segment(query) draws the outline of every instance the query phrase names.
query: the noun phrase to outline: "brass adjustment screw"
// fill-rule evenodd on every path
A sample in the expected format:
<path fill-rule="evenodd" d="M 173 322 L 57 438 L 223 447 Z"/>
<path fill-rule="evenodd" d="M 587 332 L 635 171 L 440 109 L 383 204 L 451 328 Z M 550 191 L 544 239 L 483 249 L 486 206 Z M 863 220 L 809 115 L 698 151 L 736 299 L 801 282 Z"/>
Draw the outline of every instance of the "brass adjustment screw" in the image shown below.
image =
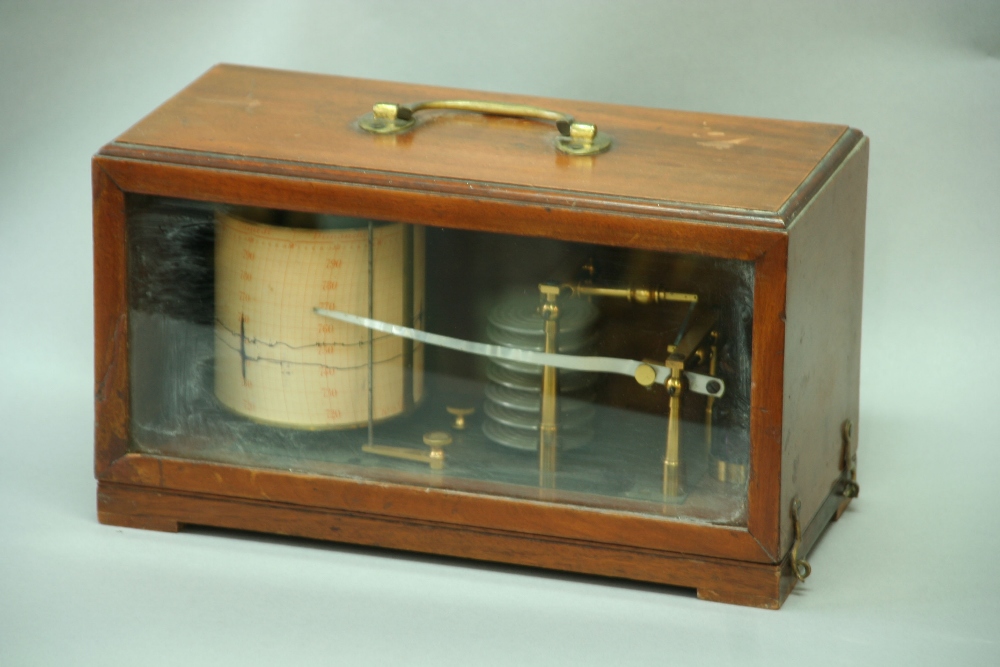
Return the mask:
<path fill-rule="evenodd" d="M 474 413 L 476 408 L 465 408 L 448 406 L 445 410 L 454 417 L 452 428 L 456 430 L 465 430 L 466 426 L 466 417 Z"/>
<path fill-rule="evenodd" d="M 433 431 L 424 434 L 423 439 L 424 444 L 430 447 L 431 451 L 429 455 L 429 464 L 431 469 L 438 470 L 442 469 L 444 465 L 444 453 L 443 448 L 453 442 L 452 436 L 448 433 L 444 431 Z"/>

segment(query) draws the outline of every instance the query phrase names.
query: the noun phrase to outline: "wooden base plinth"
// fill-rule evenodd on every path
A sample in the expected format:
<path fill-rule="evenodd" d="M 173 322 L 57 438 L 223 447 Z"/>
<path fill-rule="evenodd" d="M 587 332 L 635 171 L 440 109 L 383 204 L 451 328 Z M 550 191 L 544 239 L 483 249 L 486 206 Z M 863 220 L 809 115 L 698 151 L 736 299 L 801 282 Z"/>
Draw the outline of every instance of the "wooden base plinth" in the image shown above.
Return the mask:
<path fill-rule="evenodd" d="M 100 481 L 98 492 L 98 518 L 104 524 L 173 532 L 186 524 L 261 532 L 520 565 L 693 588 L 701 599 L 777 610 L 795 584 L 787 563 L 763 564 L 711 558 L 509 532 L 416 521 L 403 521 L 396 518 L 218 496 L 208 496 Z"/>

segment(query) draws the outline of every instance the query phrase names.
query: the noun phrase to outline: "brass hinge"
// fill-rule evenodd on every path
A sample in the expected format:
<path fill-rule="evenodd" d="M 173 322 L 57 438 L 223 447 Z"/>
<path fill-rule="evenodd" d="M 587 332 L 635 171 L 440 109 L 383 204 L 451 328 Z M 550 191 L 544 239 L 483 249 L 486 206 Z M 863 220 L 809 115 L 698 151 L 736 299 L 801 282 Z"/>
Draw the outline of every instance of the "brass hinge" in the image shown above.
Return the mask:
<path fill-rule="evenodd" d="M 853 426 L 851 420 L 845 420 L 842 425 L 843 457 L 843 464 L 845 472 L 849 474 L 849 479 L 845 481 L 841 491 L 841 495 L 847 498 L 857 498 L 861 489 L 857 481 L 857 458 L 856 453 L 852 449 Z"/>
<path fill-rule="evenodd" d="M 797 580 L 803 583 L 811 573 L 811 566 L 808 561 L 803 558 L 799 558 L 799 552 L 802 542 L 802 529 L 799 514 L 801 507 L 801 502 L 797 496 L 792 500 L 791 509 L 791 514 L 793 522 L 795 536 L 790 555 L 792 567 Z"/>

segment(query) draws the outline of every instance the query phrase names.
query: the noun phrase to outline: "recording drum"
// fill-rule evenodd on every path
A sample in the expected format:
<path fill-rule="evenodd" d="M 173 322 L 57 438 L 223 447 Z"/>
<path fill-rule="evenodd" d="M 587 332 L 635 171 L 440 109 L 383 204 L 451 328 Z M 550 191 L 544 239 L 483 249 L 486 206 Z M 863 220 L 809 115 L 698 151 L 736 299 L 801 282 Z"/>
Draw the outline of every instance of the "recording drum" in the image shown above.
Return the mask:
<path fill-rule="evenodd" d="M 269 211 L 246 209 L 216 214 L 215 293 L 215 396 L 231 410 L 262 423 L 305 429 L 349 428 L 367 424 L 370 399 L 372 419 L 382 420 L 401 414 L 421 398 L 423 390 L 423 344 L 320 317 L 313 312 L 316 306 L 345 311 L 422 329 L 424 256 L 423 228 L 406 225 L 371 222 L 362 219 L 289 213 L 279 216 Z"/>

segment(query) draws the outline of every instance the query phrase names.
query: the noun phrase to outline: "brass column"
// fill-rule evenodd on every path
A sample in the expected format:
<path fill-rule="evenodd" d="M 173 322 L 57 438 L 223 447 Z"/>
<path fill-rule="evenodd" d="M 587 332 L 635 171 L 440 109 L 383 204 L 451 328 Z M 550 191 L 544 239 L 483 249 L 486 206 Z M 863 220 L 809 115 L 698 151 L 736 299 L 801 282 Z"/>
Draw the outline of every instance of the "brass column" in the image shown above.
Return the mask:
<path fill-rule="evenodd" d="M 539 485 L 543 488 L 554 488 L 557 461 L 558 377 L 556 367 L 544 366 L 542 380 L 539 449 Z M 545 342 L 544 349 L 545 353 L 558 353 L 558 326 L 559 310 L 557 302 L 560 291 L 559 285 L 539 284 L 542 300 L 540 313 L 544 321 Z"/>
<path fill-rule="evenodd" d="M 707 397 L 705 413 L 705 432 L 706 454 L 706 460 L 709 461 L 711 456 L 713 412 L 715 397 L 711 395 Z M 713 331 L 709 334 L 710 346 L 710 350 L 709 375 L 715 377 L 717 369 L 718 337 L 718 331 Z"/>
<path fill-rule="evenodd" d="M 663 463 L 663 498 L 673 498 L 682 495 L 681 474 L 680 429 L 680 415 L 682 384 L 683 360 L 679 362 L 668 360 L 667 364 L 671 369 L 671 377 L 667 380 L 666 385 L 669 397 L 669 413 L 665 457 Z"/>

